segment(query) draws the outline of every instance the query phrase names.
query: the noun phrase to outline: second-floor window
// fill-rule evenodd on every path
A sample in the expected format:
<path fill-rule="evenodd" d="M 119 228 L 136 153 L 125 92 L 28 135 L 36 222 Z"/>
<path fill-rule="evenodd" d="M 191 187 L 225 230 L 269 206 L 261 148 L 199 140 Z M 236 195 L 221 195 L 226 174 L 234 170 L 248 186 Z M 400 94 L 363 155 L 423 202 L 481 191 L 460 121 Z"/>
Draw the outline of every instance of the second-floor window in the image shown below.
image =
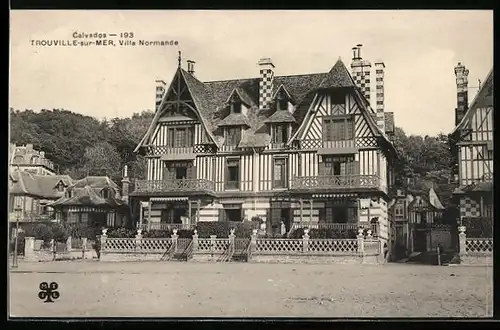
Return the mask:
<path fill-rule="evenodd" d="M 271 131 L 272 143 L 278 144 L 282 143 L 286 143 L 288 139 L 288 125 L 281 124 L 277 124 L 272 126 Z"/>
<path fill-rule="evenodd" d="M 287 186 L 287 159 L 285 158 L 275 158 L 274 160 L 273 177 L 273 188 L 286 188 Z"/>
<path fill-rule="evenodd" d="M 354 139 L 354 125 L 352 116 L 340 116 L 336 117 L 330 117 L 323 120 L 323 138 L 325 141 L 329 141 L 350 140 Z"/>
<path fill-rule="evenodd" d="M 241 128 L 239 127 L 228 127 L 226 133 L 226 145 L 231 146 L 237 146 L 241 139 Z"/>
<path fill-rule="evenodd" d="M 398 216 L 403 216 L 403 206 L 399 205 L 397 207 L 396 205 L 395 211 L 395 215 Z"/>
<path fill-rule="evenodd" d="M 325 175 L 329 176 L 334 175 L 342 175 L 355 174 L 357 171 L 357 162 L 355 162 L 353 156 L 325 156 L 322 163 L 319 168 L 320 175 Z"/>
<path fill-rule="evenodd" d="M 194 135 L 194 131 L 192 127 L 172 127 L 168 129 L 168 147 L 174 148 L 189 147 L 193 146 Z"/>
<path fill-rule="evenodd" d="M 227 189 L 239 189 L 240 173 L 240 167 L 239 160 L 237 159 L 228 159 L 227 162 L 226 178 L 225 187 Z"/>

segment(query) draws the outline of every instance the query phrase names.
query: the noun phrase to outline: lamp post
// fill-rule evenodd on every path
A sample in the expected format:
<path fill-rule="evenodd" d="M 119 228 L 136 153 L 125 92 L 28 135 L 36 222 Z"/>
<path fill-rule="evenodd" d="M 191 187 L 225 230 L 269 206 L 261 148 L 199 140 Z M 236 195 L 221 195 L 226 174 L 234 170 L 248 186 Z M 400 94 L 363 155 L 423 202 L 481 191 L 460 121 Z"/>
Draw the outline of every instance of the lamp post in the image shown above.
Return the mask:
<path fill-rule="evenodd" d="M 15 268 L 19 267 L 18 266 L 18 261 L 17 257 L 18 251 L 18 245 L 19 225 L 19 219 L 21 215 L 22 211 L 22 209 L 18 207 L 15 209 L 16 219 L 16 228 L 15 235 L 14 248 L 13 263 L 12 267 Z"/>

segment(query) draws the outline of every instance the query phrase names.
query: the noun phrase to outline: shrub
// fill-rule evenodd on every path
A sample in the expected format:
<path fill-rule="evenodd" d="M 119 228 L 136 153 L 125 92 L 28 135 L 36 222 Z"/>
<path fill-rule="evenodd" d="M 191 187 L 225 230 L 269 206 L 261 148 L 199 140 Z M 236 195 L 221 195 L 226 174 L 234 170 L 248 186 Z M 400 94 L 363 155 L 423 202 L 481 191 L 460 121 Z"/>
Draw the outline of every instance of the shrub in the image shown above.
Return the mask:
<path fill-rule="evenodd" d="M 312 239 L 352 239 L 356 238 L 357 232 L 354 230 L 343 230 L 335 229 L 321 228 L 319 229 L 313 229 L 309 230 L 309 237 Z M 290 238 L 297 239 L 301 239 L 304 234 L 304 228 L 298 228 L 291 232 Z"/>
<path fill-rule="evenodd" d="M 143 239 L 144 238 L 170 238 L 172 233 L 173 232 L 171 232 L 167 230 L 149 230 L 151 231 L 146 231 L 142 232 Z"/>
<path fill-rule="evenodd" d="M 304 228 L 298 228 L 294 230 L 290 233 L 290 238 L 295 239 L 302 239 L 302 237 L 304 234 Z"/>
<path fill-rule="evenodd" d="M 25 227 L 24 230 L 25 237 L 33 237 L 38 240 L 42 240 L 45 242 L 49 242 L 53 237 L 52 231 L 50 227 L 46 224 L 32 224 L 30 225 Z"/>
<path fill-rule="evenodd" d="M 186 229 L 180 229 L 182 230 L 178 230 L 177 234 L 179 237 L 180 238 L 192 238 L 192 237 L 194 234 L 194 230 Z"/>
<path fill-rule="evenodd" d="M 231 224 L 228 222 L 210 222 L 198 222 L 196 226 L 197 231 L 200 238 L 208 238 L 212 235 L 215 235 L 220 238 L 225 238 L 229 236 L 230 232 L 230 228 Z"/>
<path fill-rule="evenodd" d="M 250 222 L 242 222 L 241 224 L 237 224 L 236 228 L 235 229 L 235 233 L 236 238 L 250 238 L 252 233 L 253 226 L 254 224 Z"/>
<path fill-rule="evenodd" d="M 21 231 L 18 235 L 17 248 L 17 254 L 20 255 L 24 255 L 25 239 L 25 234 L 22 232 Z M 15 247 L 15 240 L 11 240 L 9 246 L 9 254 L 12 253 L 14 253 Z"/>
<path fill-rule="evenodd" d="M 134 238 L 136 235 L 137 231 L 134 229 L 129 229 L 122 227 L 118 228 L 108 230 L 107 235 L 108 237 L 113 238 Z"/>
<path fill-rule="evenodd" d="M 54 241 L 59 242 L 66 242 L 67 238 L 68 240 L 69 235 L 68 231 L 60 224 L 56 223 L 51 226 L 52 238 Z"/>
<path fill-rule="evenodd" d="M 87 238 L 90 240 L 95 240 L 97 236 L 101 234 L 102 232 L 101 228 L 78 225 L 72 225 L 66 225 L 66 229 L 71 237 L 80 238 Z"/>

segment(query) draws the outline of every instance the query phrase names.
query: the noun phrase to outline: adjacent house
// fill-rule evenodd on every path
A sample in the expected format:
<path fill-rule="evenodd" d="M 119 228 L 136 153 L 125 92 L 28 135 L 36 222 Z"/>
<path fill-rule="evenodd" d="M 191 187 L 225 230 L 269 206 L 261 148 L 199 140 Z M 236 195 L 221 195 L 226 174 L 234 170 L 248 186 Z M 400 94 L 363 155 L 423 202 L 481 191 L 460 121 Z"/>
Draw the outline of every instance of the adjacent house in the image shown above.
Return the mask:
<path fill-rule="evenodd" d="M 29 172 L 33 174 L 40 175 L 55 175 L 55 167 L 53 162 L 45 158 L 45 152 L 35 150 L 32 144 L 28 144 L 20 146 L 11 143 L 10 146 L 10 160 L 9 158 L 10 172 L 16 170 Z"/>
<path fill-rule="evenodd" d="M 453 143 L 452 153 L 455 157 L 456 168 L 454 173 L 458 179 L 459 187 L 454 194 L 457 199 L 460 210 L 459 222 L 467 227 L 468 237 L 492 237 L 493 219 L 493 117 L 493 68 L 488 74 L 470 105 L 468 103 L 468 71 L 460 62 L 455 68 L 457 87 L 457 105 L 455 119 L 456 128 L 448 135 Z"/>
<path fill-rule="evenodd" d="M 76 181 L 70 186 L 62 197 L 49 205 L 56 210 L 56 219 L 61 222 L 67 224 L 73 224 L 92 227 L 116 227 L 125 225 L 129 214 L 128 204 L 121 195 L 121 192 L 116 183 L 106 176 L 87 176 L 86 178 Z"/>
<path fill-rule="evenodd" d="M 24 222 L 46 220 L 55 220 L 52 208 L 48 205 L 64 195 L 67 189 L 74 181 L 67 175 L 39 175 L 26 171 L 15 169 L 9 175 L 9 220 L 13 222 L 17 220 Z"/>
<path fill-rule="evenodd" d="M 135 150 L 147 156 L 147 180 L 135 181 L 135 189 L 129 196 L 141 202 L 141 223 L 153 228 L 175 224 L 191 226 L 200 221 L 241 221 L 258 216 L 266 223 L 268 230 L 276 230 L 283 223 L 287 230 L 304 226 L 315 228 L 320 226 L 357 229 L 361 225 L 369 227 L 371 223 L 378 223 L 379 237 L 389 239 L 388 192 L 394 181 L 393 167 L 397 157 L 390 137 L 394 129 L 393 115 L 384 111 L 384 63 L 376 63 L 376 112 L 370 105 L 371 63 L 361 58 L 361 44 L 353 49 L 352 75 L 340 58 L 328 72 L 279 76 L 271 59 L 263 58 L 258 63 L 260 76 L 256 78 L 201 82 L 194 73 L 194 62 L 188 60 L 188 71 L 182 68 L 179 54 L 179 65 L 168 87 L 163 81 L 157 81 L 157 109 L 149 128 Z"/>

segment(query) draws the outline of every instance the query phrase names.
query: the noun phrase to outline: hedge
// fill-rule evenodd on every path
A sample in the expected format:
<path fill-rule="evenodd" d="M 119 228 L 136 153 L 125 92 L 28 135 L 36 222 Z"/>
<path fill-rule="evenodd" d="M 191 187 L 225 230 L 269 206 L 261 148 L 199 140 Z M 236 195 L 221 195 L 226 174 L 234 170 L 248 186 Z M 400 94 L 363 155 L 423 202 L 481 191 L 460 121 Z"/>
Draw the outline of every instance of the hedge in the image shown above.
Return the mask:
<path fill-rule="evenodd" d="M 313 239 L 353 239 L 357 237 L 357 230 L 344 230 L 334 229 L 322 228 L 320 229 L 309 229 L 309 237 Z M 297 239 L 301 239 L 304 234 L 304 228 L 298 228 L 290 233 L 290 238 Z"/>

